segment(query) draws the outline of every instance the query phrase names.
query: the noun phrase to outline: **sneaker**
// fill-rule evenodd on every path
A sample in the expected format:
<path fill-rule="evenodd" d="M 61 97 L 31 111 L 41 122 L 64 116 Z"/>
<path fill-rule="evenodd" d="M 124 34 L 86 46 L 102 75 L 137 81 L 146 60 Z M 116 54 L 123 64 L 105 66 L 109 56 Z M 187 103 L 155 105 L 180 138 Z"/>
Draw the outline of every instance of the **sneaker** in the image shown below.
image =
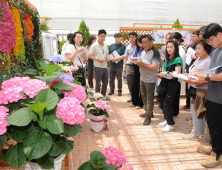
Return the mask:
<path fill-rule="evenodd" d="M 122 96 L 122 92 L 120 91 L 118 91 L 118 96 Z"/>
<path fill-rule="evenodd" d="M 183 106 L 180 110 L 190 110 L 189 106 L 188 108 L 187 105 Z"/>
<path fill-rule="evenodd" d="M 192 120 L 192 117 L 186 117 L 186 121 Z"/>
<path fill-rule="evenodd" d="M 111 91 L 107 94 L 110 95 L 114 94 L 114 91 Z"/>
<path fill-rule="evenodd" d="M 143 114 L 138 115 L 141 117 L 146 117 L 147 114 L 145 113 Z"/>
<path fill-rule="evenodd" d="M 107 96 L 105 96 L 101 99 L 104 100 L 109 100 L 111 99 Z"/>
<path fill-rule="evenodd" d="M 187 134 L 189 135 L 185 135 L 181 136 L 184 138 L 182 139 L 192 140 L 199 141 L 199 137 L 195 136 L 191 135 L 193 134 Z"/>
<path fill-rule="evenodd" d="M 132 102 L 132 98 L 131 98 L 126 101 L 128 102 Z"/>
<path fill-rule="evenodd" d="M 135 105 L 131 104 L 130 103 L 130 107 L 135 107 Z"/>
<path fill-rule="evenodd" d="M 164 127 L 167 125 L 167 121 L 166 120 L 163 122 L 159 123 L 159 126 Z"/>
<path fill-rule="evenodd" d="M 137 109 L 141 109 L 143 107 L 138 106 L 134 107 Z"/>
<path fill-rule="evenodd" d="M 144 119 L 143 125 L 150 125 L 151 121 L 151 118 L 147 116 L 146 115 L 145 121 Z"/>
<path fill-rule="evenodd" d="M 210 146 L 201 146 L 197 148 L 197 152 L 205 155 L 211 155 L 212 149 L 212 147 Z"/>
<path fill-rule="evenodd" d="M 159 104 L 160 102 L 161 101 L 158 100 L 154 101 L 154 104 Z"/>
<path fill-rule="evenodd" d="M 168 125 L 168 124 L 161 130 L 164 132 L 170 132 L 170 131 L 174 130 L 174 125 Z"/>
<path fill-rule="evenodd" d="M 221 160 L 222 156 L 221 155 L 217 155 L 214 151 L 209 157 L 201 162 L 201 165 L 204 167 L 209 168 L 213 168 L 218 165 L 221 164 Z"/>

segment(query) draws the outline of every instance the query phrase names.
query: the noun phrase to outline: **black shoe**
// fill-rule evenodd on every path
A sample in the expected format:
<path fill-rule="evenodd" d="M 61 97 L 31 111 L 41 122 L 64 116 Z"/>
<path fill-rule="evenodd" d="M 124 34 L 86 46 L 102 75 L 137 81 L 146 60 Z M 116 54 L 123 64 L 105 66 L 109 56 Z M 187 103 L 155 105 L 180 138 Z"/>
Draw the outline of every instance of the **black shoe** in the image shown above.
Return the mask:
<path fill-rule="evenodd" d="M 152 111 L 151 118 L 154 118 L 154 115 Z"/>
<path fill-rule="evenodd" d="M 118 96 L 122 96 L 122 92 L 120 91 L 118 91 Z"/>
<path fill-rule="evenodd" d="M 111 91 L 107 94 L 110 95 L 114 94 L 114 91 Z"/>
<path fill-rule="evenodd" d="M 147 114 L 145 113 L 143 114 L 138 115 L 141 117 L 146 117 Z"/>
<path fill-rule="evenodd" d="M 151 118 L 147 116 L 146 115 L 145 121 L 144 119 L 143 125 L 150 125 L 151 121 Z"/>

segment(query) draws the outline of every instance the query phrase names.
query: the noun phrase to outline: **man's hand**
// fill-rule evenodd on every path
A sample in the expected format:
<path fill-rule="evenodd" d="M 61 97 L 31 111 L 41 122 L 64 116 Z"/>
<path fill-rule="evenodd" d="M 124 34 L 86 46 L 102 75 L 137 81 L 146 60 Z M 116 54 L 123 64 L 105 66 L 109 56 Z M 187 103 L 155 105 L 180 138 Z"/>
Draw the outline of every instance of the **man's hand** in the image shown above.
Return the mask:
<path fill-rule="evenodd" d="M 200 72 L 196 72 L 190 75 L 194 76 L 198 76 L 196 75 L 199 74 L 203 73 L 201 70 Z"/>
<path fill-rule="evenodd" d="M 205 81 L 205 79 L 207 75 L 202 73 L 196 75 L 200 81 Z"/>
<path fill-rule="evenodd" d="M 140 60 L 137 60 L 136 64 L 140 67 L 142 64 L 142 59 L 138 59 Z"/>
<path fill-rule="evenodd" d="M 115 58 L 111 58 L 110 61 L 114 63 L 116 62 L 116 59 Z"/>
<path fill-rule="evenodd" d="M 103 63 L 104 61 L 104 60 L 100 58 L 97 60 L 99 63 Z"/>
<path fill-rule="evenodd" d="M 88 60 L 88 58 L 86 54 L 84 53 L 80 56 L 86 60 Z"/>
<path fill-rule="evenodd" d="M 126 68 L 124 66 L 123 71 L 124 72 L 126 73 Z"/>

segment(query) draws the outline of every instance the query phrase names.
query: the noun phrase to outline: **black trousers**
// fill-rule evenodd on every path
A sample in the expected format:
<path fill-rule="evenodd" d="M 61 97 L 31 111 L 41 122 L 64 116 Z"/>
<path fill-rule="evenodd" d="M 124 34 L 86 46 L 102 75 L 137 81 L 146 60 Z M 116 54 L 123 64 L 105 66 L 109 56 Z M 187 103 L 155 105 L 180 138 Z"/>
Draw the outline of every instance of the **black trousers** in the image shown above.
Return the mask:
<path fill-rule="evenodd" d="M 94 87 L 93 84 L 93 71 L 94 67 L 93 64 L 93 60 L 89 59 L 88 60 L 88 82 L 89 88 L 93 88 Z"/>
<path fill-rule="evenodd" d="M 190 97 L 186 96 L 186 106 L 190 108 Z M 186 94 L 188 90 L 188 84 L 186 82 Z"/>
<path fill-rule="evenodd" d="M 167 90 L 166 94 L 163 96 L 161 96 L 161 106 L 164 114 L 164 118 L 167 122 L 168 125 L 174 125 L 175 123 L 173 119 L 173 116 L 177 116 L 179 113 L 179 104 L 180 90 L 181 84 L 176 80 L 174 80 Z"/>
<path fill-rule="evenodd" d="M 139 67 L 137 65 L 133 65 L 134 67 L 134 72 L 132 80 L 132 85 L 131 89 L 132 95 L 132 103 L 133 105 L 143 107 L 143 103 L 140 90 L 140 76 Z"/>
<path fill-rule="evenodd" d="M 222 104 L 215 103 L 208 100 L 207 99 L 206 114 L 207 118 L 207 122 L 209 129 L 211 140 L 212 148 L 213 152 L 214 152 L 219 155 L 222 155 Z"/>

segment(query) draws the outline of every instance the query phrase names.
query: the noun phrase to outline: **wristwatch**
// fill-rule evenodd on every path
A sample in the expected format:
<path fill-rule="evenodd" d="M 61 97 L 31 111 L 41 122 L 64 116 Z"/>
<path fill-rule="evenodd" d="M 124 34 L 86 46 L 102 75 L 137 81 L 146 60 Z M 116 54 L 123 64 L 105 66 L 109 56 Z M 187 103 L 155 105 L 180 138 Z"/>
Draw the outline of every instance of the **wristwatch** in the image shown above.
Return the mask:
<path fill-rule="evenodd" d="M 171 74 L 169 73 L 171 72 L 167 71 L 167 75 Z"/>
<path fill-rule="evenodd" d="M 206 81 L 210 81 L 210 78 L 208 73 L 205 79 Z"/>

